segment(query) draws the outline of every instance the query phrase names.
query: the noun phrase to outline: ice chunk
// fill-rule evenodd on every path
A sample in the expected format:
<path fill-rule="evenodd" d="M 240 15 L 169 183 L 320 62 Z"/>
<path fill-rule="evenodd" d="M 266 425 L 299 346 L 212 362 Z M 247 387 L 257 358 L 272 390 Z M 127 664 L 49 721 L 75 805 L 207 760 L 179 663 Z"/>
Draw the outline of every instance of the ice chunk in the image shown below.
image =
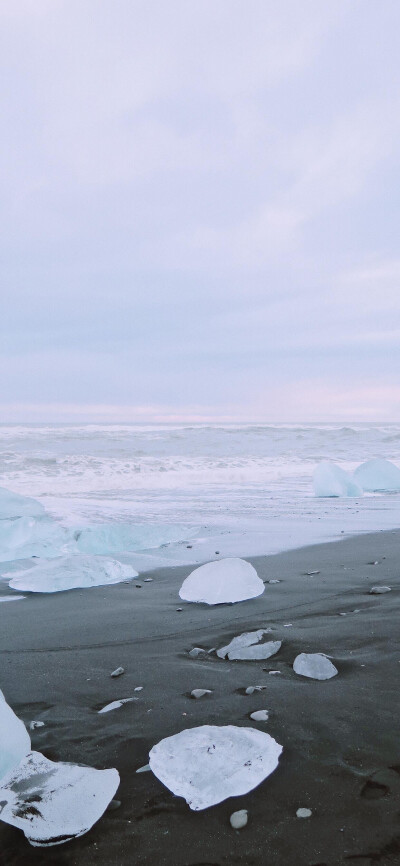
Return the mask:
<path fill-rule="evenodd" d="M 308 808 L 298 808 L 296 812 L 296 816 L 303 819 L 308 818 L 312 816 L 312 811 Z"/>
<path fill-rule="evenodd" d="M 226 656 L 231 660 L 265 660 L 278 652 L 282 645 L 282 641 L 271 641 L 260 643 L 265 634 L 269 633 L 271 629 L 260 629 L 254 632 L 244 633 L 236 637 L 227 645 L 217 650 L 217 656 L 221 658 L 226 658 Z"/>
<path fill-rule="evenodd" d="M 0 519 L 6 519 L 22 517 L 41 517 L 45 515 L 45 510 L 39 502 L 32 498 L 26 497 L 2 487 L 0 487 Z"/>
<path fill-rule="evenodd" d="M 0 562 L 7 562 L 19 559 L 29 558 L 33 556 L 54 557 L 59 556 L 68 541 L 68 533 L 65 529 L 46 517 L 17 517 L 19 518 L 4 519 L 0 520 Z"/>
<path fill-rule="evenodd" d="M 269 717 L 269 713 L 268 710 L 258 710 L 260 711 L 255 711 L 250 714 L 250 718 L 256 721 L 268 721 Z"/>
<path fill-rule="evenodd" d="M 354 477 L 356 481 L 362 489 L 368 492 L 400 492 L 400 470 L 395 464 L 388 460 L 379 458 L 366 461 L 357 468 L 354 473 Z"/>
<path fill-rule="evenodd" d="M 177 524 L 170 525 L 140 524 L 115 524 L 102 524 L 76 529 L 73 535 L 76 547 L 80 552 L 85 553 L 104 555 L 127 551 L 145 550 L 157 548 L 162 545 L 182 540 L 189 531 L 187 527 Z"/>
<path fill-rule="evenodd" d="M 99 819 L 114 796 L 119 784 L 119 775 L 116 769 L 98 770 L 84 766 L 66 763 L 54 763 L 37 752 L 30 752 L 22 760 L 20 764 L 2 779 L 0 790 L 1 820 L 23 831 L 32 846 L 52 846 L 64 843 L 87 832 Z"/>
<path fill-rule="evenodd" d="M 31 744 L 30 737 L 23 722 L 17 717 L 6 701 L 3 694 L 0 689 L 0 781 L 16 767 L 31 749 Z"/>
<path fill-rule="evenodd" d="M 314 492 L 317 497 L 354 497 L 362 495 L 362 489 L 346 470 L 329 461 L 322 461 L 316 468 L 314 472 Z"/>
<path fill-rule="evenodd" d="M 128 698 L 116 700 L 108 704 L 98 711 L 98 714 L 106 713 L 121 707 L 126 703 L 136 700 L 137 699 L 133 697 Z"/>
<path fill-rule="evenodd" d="M 212 694 L 212 690 L 200 688 L 201 689 L 193 689 L 191 692 L 191 696 L 196 699 L 203 697 L 208 694 Z"/>
<path fill-rule="evenodd" d="M 150 767 L 159 780 L 176 795 L 184 797 L 192 810 L 201 810 L 221 802 L 229 797 L 242 795 L 255 788 L 277 768 L 282 748 L 270 735 L 252 728 L 231 726 L 215 726 L 205 725 L 196 728 L 186 729 L 175 735 L 165 738 L 152 748 L 149 755 Z"/>
<path fill-rule="evenodd" d="M 33 568 L 19 572 L 9 581 L 9 586 L 14 589 L 32 592 L 51 593 L 78 588 L 84 588 L 114 584 L 137 576 L 137 572 L 129 565 L 124 564 L 118 561 L 102 557 L 76 554 L 49 560 L 39 560 Z"/>
<path fill-rule="evenodd" d="M 295 659 L 293 666 L 295 673 L 307 677 L 319 680 L 327 680 L 337 675 L 338 671 L 331 661 L 322 653 L 309 654 L 301 653 Z"/>
<path fill-rule="evenodd" d="M 210 605 L 239 602 L 259 596 L 264 592 L 265 587 L 253 566 L 244 560 L 237 558 L 228 558 L 203 565 L 193 571 L 184 581 L 178 595 L 184 600 L 192 602 L 203 602 Z"/>
<path fill-rule="evenodd" d="M 239 830 L 246 826 L 248 822 L 248 810 L 239 810 L 231 814 L 230 819 L 230 823 L 233 829 Z"/>
<path fill-rule="evenodd" d="M 391 587 L 383 585 L 376 585 L 378 586 L 374 586 L 369 590 L 370 594 L 384 594 L 391 591 Z"/>

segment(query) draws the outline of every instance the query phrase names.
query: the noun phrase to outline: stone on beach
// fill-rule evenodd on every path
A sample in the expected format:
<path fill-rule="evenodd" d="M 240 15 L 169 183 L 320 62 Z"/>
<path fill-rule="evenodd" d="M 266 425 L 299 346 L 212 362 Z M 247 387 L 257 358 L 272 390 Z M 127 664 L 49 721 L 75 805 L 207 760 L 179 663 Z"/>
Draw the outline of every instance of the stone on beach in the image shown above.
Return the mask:
<path fill-rule="evenodd" d="M 337 675 L 338 671 L 331 661 L 322 653 L 306 654 L 308 653 L 301 653 L 296 658 L 293 664 L 293 669 L 295 673 L 302 676 L 319 680 L 327 680 Z"/>
<path fill-rule="evenodd" d="M 270 735 L 252 728 L 245 727 L 204 725 L 196 728 L 186 729 L 175 735 L 165 738 L 153 747 L 149 756 L 150 767 L 159 780 L 176 795 L 184 798 L 192 810 L 202 810 L 221 802 L 229 797 L 242 795 L 256 787 L 276 769 L 283 748 Z"/>
<path fill-rule="evenodd" d="M 76 554 L 50 559 L 39 559 L 34 567 L 17 573 L 8 583 L 11 588 L 28 592 L 51 593 L 73 589 L 115 584 L 137 576 L 137 572 L 129 565 L 124 564 L 116 560 L 82 554 Z"/>
<path fill-rule="evenodd" d="M 87 832 L 102 815 L 115 794 L 119 784 L 119 775 L 116 769 L 101 770 L 69 763 L 54 763 L 37 752 L 29 752 L 13 770 L 1 780 L 0 797 L 2 808 L 0 819 L 4 822 L 22 830 L 30 843 L 34 846 L 48 847 L 66 842 Z"/>
<path fill-rule="evenodd" d="M 227 645 L 217 650 L 217 656 L 221 658 L 227 658 L 230 660 L 265 660 L 278 652 L 282 645 L 282 641 L 271 641 L 260 643 L 265 634 L 270 633 L 270 629 L 260 629 L 254 632 L 244 633 L 236 637 Z"/>
<path fill-rule="evenodd" d="M 0 780 L 16 767 L 31 749 L 31 743 L 29 735 L 24 724 L 15 714 L 6 701 L 3 694 L 0 689 Z"/>
<path fill-rule="evenodd" d="M 315 469 L 313 478 L 315 497 L 354 497 L 362 495 L 362 489 L 352 477 L 352 476 L 340 467 L 333 463 L 328 461 L 322 461 Z"/>
<path fill-rule="evenodd" d="M 400 470 L 395 464 L 388 460 L 379 458 L 366 461 L 357 468 L 354 473 L 354 477 L 356 481 L 362 489 L 368 492 L 396 492 L 400 491 Z"/>
<path fill-rule="evenodd" d="M 242 559 L 236 558 L 229 558 L 208 563 L 197 568 L 184 580 L 179 592 L 179 597 L 186 601 L 204 603 L 211 605 L 230 603 L 235 603 L 260 596 L 265 590 L 264 584 L 251 564 Z"/>
<path fill-rule="evenodd" d="M 248 822 L 248 810 L 239 810 L 231 814 L 230 819 L 230 823 L 233 829 L 239 830 L 246 826 Z"/>

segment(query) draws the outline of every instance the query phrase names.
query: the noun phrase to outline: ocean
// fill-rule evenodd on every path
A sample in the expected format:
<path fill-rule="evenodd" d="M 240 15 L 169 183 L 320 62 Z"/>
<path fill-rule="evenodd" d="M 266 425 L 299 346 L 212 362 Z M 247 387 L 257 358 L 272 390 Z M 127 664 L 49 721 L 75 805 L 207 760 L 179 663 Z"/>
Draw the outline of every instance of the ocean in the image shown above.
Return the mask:
<path fill-rule="evenodd" d="M 66 527 L 112 525 L 115 529 L 129 524 L 135 528 L 135 562 L 141 570 L 163 564 L 204 561 L 216 554 L 246 556 L 272 553 L 353 534 L 400 527 L 400 494 L 366 494 L 359 498 L 318 499 L 314 496 L 312 478 L 315 466 L 323 460 L 330 460 L 350 471 L 367 459 L 383 456 L 400 466 L 400 424 L 179 424 L 68 424 L 0 425 L 0 484 L 11 491 L 38 499 L 52 517 Z"/>

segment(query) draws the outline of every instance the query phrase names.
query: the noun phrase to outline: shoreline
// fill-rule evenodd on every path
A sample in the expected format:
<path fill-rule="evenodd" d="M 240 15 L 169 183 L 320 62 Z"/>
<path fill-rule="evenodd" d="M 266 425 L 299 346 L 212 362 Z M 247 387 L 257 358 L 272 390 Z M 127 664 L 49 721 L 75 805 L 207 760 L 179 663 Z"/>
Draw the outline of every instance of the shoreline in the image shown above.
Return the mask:
<path fill-rule="evenodd" d="M 85 763 L 99 768 L 115 766 L 121 774 L 120 809 L 106 813 L 88 834 L 56 850 L 32 849 L 20 833 L 0 823 L 0 866 L 54 866 L 123 866 L 136 860 L 143 866 L 190 866 L 246 863 L 274 866 L 335 866 L 353 861 L 367 866 L 379 852 L 379 864 L 392 863 L 390 851 L 400 851 L 398 816 L 400 805 L 400 748 L 397 731 L 400 643 L 398 625 L 400 602 L 398 560 L 400 529 L 354 536 L 261 557 L 248 557 L 263 580 L 275 580 L 258 599 L 212 608 L 180 601 L 177 590 L 193 566 L 166 567 L 151 572 L 152 582 L 138 581 L 50 595 L 28 595 L 21 603 L 0 605 L 2 668 L 0 685 L 8 702 L 24 721 L 41 720 L 46 725 L 31 732 L 32 746 L 52 759 Z M 279 768 L 254 791 L 194 814 L 182 799 L 173 796 L 150 772 L 136 775 L 136 770 L 148 762 L 148 750 L 163 737 L 200 724 L 239 724 L 267 731 L 284 746 Z M 238 633 L 271 626 L 273 639 L 283 640 L 281 651 L 267 662 L 228 662 L 213 655 L 193 660 L 187 655 L 192 646 L 220 647 Z M 296 676 L 291 668 L 297 652 L 327 652 L 340 672 L 327 683 Z M 97 713 L 109 701 L 133 695 L 136 686 L 144 686 L 136 701 L 106 715 Z M 237 833 L 230 827 L 229 815 L 242 807 L 249 810 L 249 826 Z M 267 724 L 251 721 L 248 714 L 264 707 L 271 712 Z M 211 688 L 212 695 L 197 701 L 188 697 L 192 688 Z M 393 590 L 382 597 L 368 594 L 373 584 L 388 584 Z M 267 686 L 263 692 L 246 697 L 244 688 L 255 683 Z M 296 809 L 311 808 L 311 819 L 296 819 Z M 122 664 L 126 672 L 120 679 L 110 679 L 110 672 Z M 270 676 L 268 670 L 280 670 L 280 675 Z"/>

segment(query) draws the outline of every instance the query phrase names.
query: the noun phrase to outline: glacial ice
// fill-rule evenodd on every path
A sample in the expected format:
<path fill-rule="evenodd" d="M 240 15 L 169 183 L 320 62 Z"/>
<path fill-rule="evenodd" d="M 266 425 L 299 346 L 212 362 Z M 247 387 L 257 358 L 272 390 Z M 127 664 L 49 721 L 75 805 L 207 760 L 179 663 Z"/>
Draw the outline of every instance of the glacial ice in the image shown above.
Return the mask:
<path fill-rule="evenodd" d="M 63 547 L 68 542 L 68 534 L 66 530 L 49 518 L 43 517 L 13 517 L 12 519 L 0 519 L 0 562 L 7 562 L 19 559 L 25 559 L 34 556 L 40 556 L 49 558 L 59 556 Z"/>
<path fill-rule="evenodd" d="M 74 531 L 73 536 L 76 549 L 83 553 L 103 555 L 140 550 L 157 548 L 161 545 L 181 540 L 187 532 L 187 527 L 178 524 L 168 525 L 124 524 L 115 523 L 113 524 L 102 524 L 83 527 Z"/>
<path fill-rule="evenodd" d="M 319 680 L 327 680 L 337 675 L 338 671 L 331 661 L 322 653 L 309 654 L 305 653 L 301 653 L 294 659 L 293 668 L 296 674 Z"/>
<path fill-rule="evenodd" d="M 354 479 L 345 470 L 333 463 L 328 461 L 323 461 L 315 469 L 313 478 L 315 497 L 356 497 L 362 495 L 362 489 Z"/>
<path fill-rule="evenodd" d="M 15 714 L 6 701 L 3 694 L 0 689 L 0 781 L 14 769 L 31 749 L 31 743 L 29 735 L 24 724 Z"/>
<path fill-rule="evenodd" d="M 234 603 L 256 597 L 262 594 L 265 588 L 263 582 L 258 576 L 256 571 L 251 564 L 240 558 L 227 558 L 227 559 L 210 562 L 195 569 L 184 581 L 179 592 L 180 599 L 191 602 L 201 602 L 211 605 L 227 603 Z"/>
<path fill-rule="evenodd" d="M 231 660 L 265 660 L 278 652 L 282 645 L 282 641 L 269 641 L 262 643 L 261 642 L 264 635 L 270 633 L 270 629 L 260 629 L 254 632 L 244 633 L 236 637 L 227 645 L 217 650 L 217 656 L 222 659 L 227 657 Z"/>
<path fill-rule="evenodd" d="M 133 697 L 122 699 L 116 700 L 106 705 L 100 710 L 99 709 L 98 714 L 103 714 L 112 711 L 121 707 L 125 704 L 137 699 Z"/>
<path fill-rule="evenodd" d="M 376 458 L 367 461 L 360 465 L 354 472 L 354 477 L 356 481 L 364 491 L 371 492 L 400 492 L 400 470 L 395 464 L 388 460 L 380 458 Z"/>
<path fill-rule="evenodd" d="M 176 795 L 184 798 L 192 810 L 202 810 L 219 803 L 230 797 L 243 795 L 256 787 L 276 769 L 282 748 L 270 735 L 250 727 L 222 726 L 203 725 L 199 727 L 188 729 L 162 740 L 151 749 L 149 759 L 151 770 L 164 785 Z"/>
<path fill-rule="evenodd" d="M 130 566 L 117 561 L 99 556 L 77 554 L 75 555 L 65 556 L 50 560 L 38 560 L 36 565 L 30 569 L 15 573 L 9 583 L 10 588 L 27 592 L 53 593 L 78 588 L 86 588 L 114 584 L 138 576 L 137 572 Z"/>
<path fill-rule="evenodd" d="M 67 763 L 54 763 L 35 751 L 27 753 L 18 765 L 1 781 L 0 794 L 1 807 L 0 820 L 22 830 L 30 843 L 34 846 L 52 846 L 64 843 L 87 832 L 101 817 L 119 786 L 119 775 L 116 769 L 99 770 L 89 767 Z"/>
<path fill-rule="evenodd" d="M 22 517 L 43 517 L 45 514 L 45 510 L 41 504 L 32 498 L 15 493 L 5 488 L 0 487 L 0 520 Z"/>

